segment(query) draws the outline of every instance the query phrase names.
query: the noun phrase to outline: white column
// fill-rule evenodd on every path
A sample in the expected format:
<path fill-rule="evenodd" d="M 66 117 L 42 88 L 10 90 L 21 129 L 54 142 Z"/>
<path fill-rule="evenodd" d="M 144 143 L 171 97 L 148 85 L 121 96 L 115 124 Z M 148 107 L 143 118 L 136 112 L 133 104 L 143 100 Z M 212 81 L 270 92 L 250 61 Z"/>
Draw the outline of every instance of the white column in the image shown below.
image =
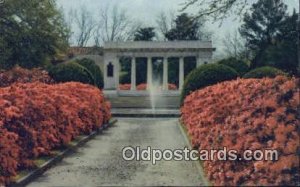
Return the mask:
<path fill-rule="evenodd" d="M 117 91 L 119 89 L 120 77 L 120 62 L 119 57 L 116 57 L 115 60 L 116 60 L 114 72 L 115 72 L 115 77 L 116 75 L 115 80 L 115 86 Z"/>
<path fill-rule="evenodd" d="M 149 91 L 152 85 L 152 70 L 153 72 L 152 67 L 152 59 L 153 58 L 149 57 L 147 59 L 147 88 Z"/>
<path fill-rule="evenodd" d="M 168 90 L 168 59 L 169 58 L 165 57 L 163 59 L 163 90 Z"/>
<path fill-rule="evenodd" d="M 135 91 L 136 89 L 136 61 L 135 57 L 132 57 L 131 62 L 131 90 Z"/>
<path fill-rule="evenodd" d="M 202 59 L 200 57 L 196 57 L 197 59 L 197 68 L 202 65 Z"/>
<path fill-rule="evenodd" d="M 182 90 L 184 83 L 184 59 L 185 58 L 181 57 L 179 59 L 179 89 Z"/>
<path fill-rule="evenodd" d="M 103 74 L 104 78 L 104 89 L 108 89 L 108 85 L 107 82 L 108 84 L 107 70 L 107 64 L 108 64 L 105 60 L 104 66 L 104 70 Z"/>

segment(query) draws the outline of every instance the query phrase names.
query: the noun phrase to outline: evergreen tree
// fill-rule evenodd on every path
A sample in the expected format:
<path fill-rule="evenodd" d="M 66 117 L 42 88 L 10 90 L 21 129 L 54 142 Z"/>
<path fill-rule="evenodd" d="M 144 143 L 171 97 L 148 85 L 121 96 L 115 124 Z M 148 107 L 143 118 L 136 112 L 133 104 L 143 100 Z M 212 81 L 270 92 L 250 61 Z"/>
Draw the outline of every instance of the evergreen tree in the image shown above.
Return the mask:
<path fill-rule="evenodd" d="M 156 35 L 153 27 L 148 27 L 144 28 L 140 28 L 135 34 L 134 37 L 134 41 L 153 41 L 153 39 L 155 36 Z"/>
<path fill-rule="evenodd" d="M 170 30 L 170 31 L 166 33 L 165 37 L 169 40 L 171 41 L 176 40 L 200 40 L 202 35 L 201 28 L 203 25 L 199 19 L 195 19 L 187 14 L 185 13 L 184 13 L 176 17 L 175 23 L 175 27 Z"/>
<path fill-rule="evenodd" d="M 298 35 L 297 30 L 297 18 L 298 16 L 294 10 L 294 13 L 286 18 L 283 24 L 280 28 L 280 32 L 275 41 L 273 45 L 268 46 L 261 61 L 265 62 L 268 65 L 270 65 L 283 70 L 291 74 L 296 75 L 298 72 L 297 71 L 299 63 L 298 61 L 297 40 Z"/>
<path fill-rule="evenodd" d="M 266 51 L 269 47 L 273 45 L 278 41 L 275 40 L 281 39 L 282 34 L 280 30 L 285 23 L 285 19 L 288 15 L 287 14 L 287 6 L 280 0 L 260 0 L 251 7 L 252 13 L 250 14 L 246 13 L 244 17 L 244 23 L 240 29 L 241 36 L 245 37 L 247 46 L 253 53 L 254 58 L 251 65 L 252 68 L 265 65 L 262 61 Z"/>

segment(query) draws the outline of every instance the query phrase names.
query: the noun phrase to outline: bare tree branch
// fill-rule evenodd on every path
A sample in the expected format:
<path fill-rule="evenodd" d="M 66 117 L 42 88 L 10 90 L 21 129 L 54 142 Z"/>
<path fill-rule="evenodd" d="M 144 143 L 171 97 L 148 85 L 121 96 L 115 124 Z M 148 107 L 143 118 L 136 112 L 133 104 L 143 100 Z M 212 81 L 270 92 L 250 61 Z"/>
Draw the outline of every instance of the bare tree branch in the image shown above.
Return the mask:
<path fill-rule="evenodd" d="M 250 55 L 246 52 L 248 51 L 245 46 L 245 42 L 241 36 L 240 35 L 238 31 L 236 31 L 232 33 L 227 33 L 223 39 L 224 51 L 225 52 L 227 57 L 234 57 L 238 59 L 247 59 L 249 56 Z"/>
<path fill-rule="evenodd" d="M 173 11 L 170 11 L 168 15 L 164 12 L 162 11 L 157 15 L 156 22 L 157 28 L 160 33 L 159 33 L 161 36 L 163 40 L 167 40 L 166 39 L 165 35 L 173 28 L 175 27 L 175 23 L 174 21 L 176 17 Z"/>
<path fill-rule="evenodd" d="M 73 28 L 74 20 L 74 16 L 73 18 L 74 12 L 74 10 L 72 9 L 67 13 L 69 14 L 65 15 L 66 25 L 69 31 L 70 31 L 68 37 L 68 42 L 71 46 L 73 44 L 72 37 L 73 39 L 74 33 Z"/>
<path fill-rule="evenodd" d="M 97 24 L 94 30 L 93 34 L 94 42 L 95 46 L 99 46 L 97 47 L 101 46 L 101 34 L 102 24 Z"/>
<path fill-rule="evenodd" d="M 222 21 L 226 18 L 233 14 L 238 15 L 238 16 L 242 15 L 248 10 L 248 6 L 254 2 L 255 1 L 248 2 L 250 1 L 244 0 L 186 0 L 186 2 L 182 4 L 183 8 L 182 7 L 181 11 L 184 11 L 193 6 L 195 6 L 199 7 L 199 11 L 196 17 L 197 18 L 198 18 L 206 16 L 212 17 L 214 21 L 220 20 Z"/>
<path fill-rule="evenodd" d="M 78 46 L 82 47 L 87 45 L 87 44 L 91 38 L 94 30 L 96 26 L 93 18 L 91 12 L 90 12 L 85 8 L 87 7 L 82 6 L 78 13 L 78 11 L 74 11 L 73 15 L 77 29 L 78 29 L 78 34 L 74 37 L 76 37 L 76 41 L 77 45 Z"/>
<path fill-rule="evenodd" d="M 121 9 L 116 5 L 111 8 L 109 5 L 104 9 L 102 9 L 100 15 L 100 19 L 97 25 L 97 32 L 94 33 L 94 38 L 96 45 L 100 45 L 100 39 L 102 43 L 110 41 L 123 41 L 132 39 L 132 37 L 137 29 L 140 28 L 141 24 L 134 21 L 128 16 L 126 11 L 125 9 Z"/>

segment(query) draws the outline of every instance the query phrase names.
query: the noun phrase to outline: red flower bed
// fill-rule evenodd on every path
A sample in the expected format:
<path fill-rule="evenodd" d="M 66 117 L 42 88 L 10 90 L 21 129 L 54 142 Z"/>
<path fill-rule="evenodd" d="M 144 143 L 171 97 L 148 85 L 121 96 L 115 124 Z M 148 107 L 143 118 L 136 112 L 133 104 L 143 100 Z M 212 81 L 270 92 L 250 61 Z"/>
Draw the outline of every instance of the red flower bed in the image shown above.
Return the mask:
<path fill-rule="evenodd" d="M 168 89 L 171 90 L 178 90 L 177 86 L 174 84 L 168 84 Z"/>
<path fill-rule="evenodd" d="M 147 90 L 147 84 L 145 83 L 141 83 L 143 84 L 139 84 L 137 87 L 137 90 L 142 91 L 143 90 Z"/>
<path fill-rule="evenodd" d="M 38 68 L 35 68 L 30 70 L 22 68 L 18 66 L 17 66 L 12 69 L 11 70 L 0 73 L 0 87 L 5 87 L 10 85 L 14 83 L 24 83 L 41 82 L 51 84 L 49 83 L 54 83 L 53 79 L 49 76 L 47 71 L 42 70 Z"/>
<path fill-rule="evenodd" d="M 40 83 L 14 84 L 10 87 L 0 88 L 0 184 L 8 184 L 11 176 L 15 175 L 17 170 L 34 166 L 32 159 L 44 155 L 51 155 L 51 150 L 67 145 L 72 140 L 77 136 L 83 134 L 88 134 L 97 129 L 103 124 L 108 122 L 111 116 L 109 103 L 105 101 L 103 93 L 97 88 L 84 84 L 71 82 L 63 84 L 51 85 Z"/>
<path fill-rule="evenodd" d="M 119 90 L 130 90 L 131 88 L 131 84 L 120 84 L 119 86 Z"/>
<path fill-rule="evenodd" d="M 184 104 L 181 110 L 182 115 L 181 119 L 187 128 L 192 140 L 192 145 L 199 150 L 223 149 L 225 147 L 229 150 L 236 150 L 241 154 L 246 150 L 277 150 L 279 154 L 279 161 L 220 161 L 216 160 L 210 161 L 204 161 L 203 165 L 209 179 L 216 185 L 296 185 L 299 178 L 299 130 L 300 130 L 299 117 L 296 111 L 300 109 L 299 96 L 299 79 L 294 78 L 290 79 L 283 77 L 278 77 L 274 79 L 259 79 L 239 80 L 222 83 L 200 90 L 194 92 L 185 99 Z"/>

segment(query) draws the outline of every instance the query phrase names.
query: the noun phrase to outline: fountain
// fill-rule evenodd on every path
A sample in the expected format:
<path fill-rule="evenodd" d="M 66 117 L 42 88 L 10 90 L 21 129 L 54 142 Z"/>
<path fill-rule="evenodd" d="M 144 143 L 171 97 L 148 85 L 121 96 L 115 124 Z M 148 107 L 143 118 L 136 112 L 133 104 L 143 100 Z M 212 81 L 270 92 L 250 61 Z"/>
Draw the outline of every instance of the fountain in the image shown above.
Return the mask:
<path fill-rule="evenodd" d="M 157 97 L 159 97 L 158 91 L 159 92 L 162 86 L 161 85 L 161 80 L 162 78 L 160 74 L 161 69 L 160 65 L 161 67 L 163 63 L 162 59 L 156 59 L 158 60 L 154 61 L 153 65 L 152 74 L 153 72 L 152 77 L 153 79 L 150 81 L 149 90 L 151 104 L 152 114 L 155 114 L 156 110 L 156 107 Z"/>
<path fill-rule="evenodd" d="M 159 85 L 159 81 L 153 81 L 152 84 L 149 85 L 149 89 L 150 97 L 151 105 L 152 113 L 155 114 L 156 107 L 156 103 L 158 94 L 157 93 L 159 89 L 160 83 Z"/>

